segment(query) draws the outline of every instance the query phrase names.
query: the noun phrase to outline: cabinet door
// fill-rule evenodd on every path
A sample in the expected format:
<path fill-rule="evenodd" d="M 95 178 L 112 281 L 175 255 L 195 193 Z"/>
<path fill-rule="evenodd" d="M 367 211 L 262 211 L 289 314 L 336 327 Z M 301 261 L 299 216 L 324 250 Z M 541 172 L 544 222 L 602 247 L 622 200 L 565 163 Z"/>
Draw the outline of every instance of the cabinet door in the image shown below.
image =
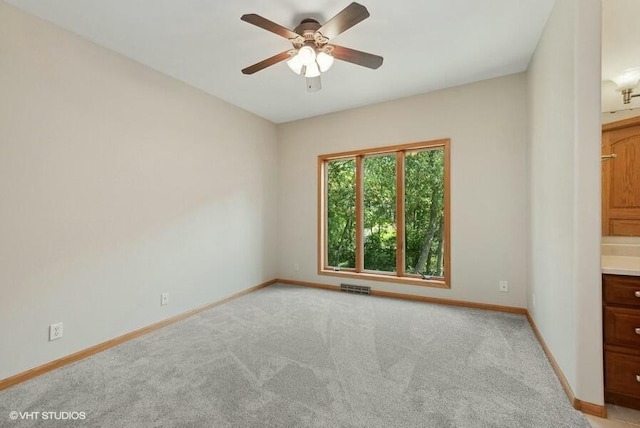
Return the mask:
<path fill-rule="evenodd" d="M 640 276 L 634 276 L 612 275 L 605 274 L 603 277 L 603 302 L 608 305 L 621 305 L 634 308 L 640 310 Z"/>
<path fill-rule="evenodd" d="M 636 309 L 623 308 L 617 307 L 605 306 L 604 311 L 605 326 L 604 333 L 605 343 L 620 346 L 625 346 L 629 347 L 640 348 L 640 310 Z"/>
<path fill-rule="evenodd" d="M 603 235 L 622 236 L 640 236 L 640 118 L 637 119 L 638 124 L 619 129 L 603 130 L 602 150 L 603 158 L 602 172 L 603 176 Z"/>
<path fill-rule="evenodd" d="M 622 394 L 626 396 L 635 397 L 636 404 L 640 395 L 640 357 L 610 352 L 605 352 L 605 374 L 606 384 L 605 388 L 606 392 L 612 392 Z"/>

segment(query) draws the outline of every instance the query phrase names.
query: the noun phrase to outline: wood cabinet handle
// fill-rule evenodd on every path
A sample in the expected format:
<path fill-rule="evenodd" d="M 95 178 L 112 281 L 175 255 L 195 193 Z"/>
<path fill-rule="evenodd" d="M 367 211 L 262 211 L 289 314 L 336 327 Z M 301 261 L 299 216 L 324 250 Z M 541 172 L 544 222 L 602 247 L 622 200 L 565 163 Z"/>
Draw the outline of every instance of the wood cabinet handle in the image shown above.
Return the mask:
<path fill-rule="evenodd" d="M 635 297 L 640 298 L 640 291 L 635 291 Z"/>
<path fill-rule="evenodd" d="M 636 381 L 639 382 L 640 382 L 640 375 L 636 375 Z"/>
<path fill-rule="evenodd" d="M 640 328 L 635 328 L 635 333 L 638 335 L 640 335 Z"/>

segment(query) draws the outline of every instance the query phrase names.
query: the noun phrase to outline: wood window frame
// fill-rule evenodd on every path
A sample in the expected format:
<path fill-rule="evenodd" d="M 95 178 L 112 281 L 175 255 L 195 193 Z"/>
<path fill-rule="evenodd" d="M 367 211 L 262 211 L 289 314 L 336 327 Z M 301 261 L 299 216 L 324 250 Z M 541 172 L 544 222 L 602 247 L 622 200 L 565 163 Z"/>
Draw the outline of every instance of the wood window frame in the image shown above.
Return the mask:
<path fill-rule="evenodd" d="M 317 205 L 317 267 L 319 275 L 378 281 L 441 288 L 451 288 L 451 271 L 450 216 L 450 138 L 429 141 L 403 144 L 328 154 L 318 156 L 317 171 L 318 176 Z M 405 273 L 405 238 L 404 197 L 405 191 L 404 172 L 405 153 L 425 149 L 443 148 L 444 152 L 444 208 L 444 257 L 444 277 L 424 279 L 418 275 Z M 363 161 L 365 156 L 385 154 L 396 153 L 396 223 L 396 272 L 382 273 L 373 273 L 364 269 L 363 214 Z M 326 166 L 329 161 L 349 158 L 356 160 L 356 257 L 354 269 L 342 269 L 337 271 L 327 265 L 327 226 L 328 216 L 326 204 L 327 179 Z"/>

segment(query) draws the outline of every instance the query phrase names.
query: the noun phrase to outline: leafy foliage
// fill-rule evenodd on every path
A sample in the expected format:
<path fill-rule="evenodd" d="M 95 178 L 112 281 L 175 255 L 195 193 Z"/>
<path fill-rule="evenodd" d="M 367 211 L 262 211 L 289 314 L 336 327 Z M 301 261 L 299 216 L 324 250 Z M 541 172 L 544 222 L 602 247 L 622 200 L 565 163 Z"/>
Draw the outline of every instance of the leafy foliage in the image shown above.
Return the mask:
<path fill-rule="evenodd" d="M 443 262 L 444 190 L 444 150 L 429 150 L 407 153 L 405 157 L 405 239 L 406 243 L 405 260 L 405 271 L 409 273 L 417 273 L 432 276 L 443 276 Z"/>
<path fill-rule="evenodd" d="M 328 262 L 329 266 L 345 268 L 355 268 L 355 251 L 356 229 L 355 219 L 356 213 L 355 209 L 356 203 L 356 164 L 354 159 L 332 161 L 328 163 L 327 174 L 327 192 L 328 222 L 327 228 L 328 254 Z"/>
<path fill-rule="evenodd" d="M 405 190 L 404 198 L 405 210 L 405 272 L 439 277 L 443 276 L 444 230 L 444 149 L 433 149 L 405 153 Z M 364 195 L 363 208 L 364 266 L 366 270 L 396 272 L 396 259 L 398 252 L 396 248 L 396 197 L 396 154 L 386 154 L 379 156 L 369 156 L 364 159 L 363 183 Z M 327 172 L 328 242 L 328 264 L 333 267 L 354 268 L 356 253 L 356 227 L 355 223 L 356 191 L 356 163 L 354 158 L 328 162 Z"/>
<path fill-rule="evenodd" d="M 369 270 L 392 272 L 396 271 L 396 154 L 376 156 L 364 158 L 364 269 Z"/>

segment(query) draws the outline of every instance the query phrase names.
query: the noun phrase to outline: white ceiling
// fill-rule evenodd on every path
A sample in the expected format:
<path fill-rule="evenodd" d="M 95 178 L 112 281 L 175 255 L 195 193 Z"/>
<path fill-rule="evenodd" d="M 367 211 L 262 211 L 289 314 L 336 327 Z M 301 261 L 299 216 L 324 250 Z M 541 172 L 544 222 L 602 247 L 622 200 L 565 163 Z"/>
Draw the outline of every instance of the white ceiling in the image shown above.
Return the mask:
<path fill-rule="evenodd" d="M 625 106 L 622 101 L 622 97 L 611 79 L 622 73 L 625 69 L 640 67 L 640 26 L 638 22 L 640 15 L 640 0 L 603 0 L 602 74 L 602 112 L 640 107 L 640 97 L 632 99 L 632 103 Z"/>
<path fill-rule="evenodd" d="M 316 93 L 306 93 L 304 79 L 291 72 L 284 62 L 249 76 L 241 75 L 242 68 L 290 48 L 288 40 L 241 21 L 239 16 L 252 12 L 292 29 L 305 17 L 312 17 L 323 23 L 345 7 L 350 0 L 249 0 L 233 1 L 211 0 L 4 0 L 13 5 L 65 28 L 99 44 L 274 122 L 279 123 L 422 93 L 522 71 L 526 69 L 555 0 L 361 0 L 372 16 L 334 39 L 336 44 L 384 56 L 384 64 L 377 71 L 338 61 L 322 78 L 323 89 Z M 624 2 L 640 2 L 636 0 L 614 0 Z"/>

